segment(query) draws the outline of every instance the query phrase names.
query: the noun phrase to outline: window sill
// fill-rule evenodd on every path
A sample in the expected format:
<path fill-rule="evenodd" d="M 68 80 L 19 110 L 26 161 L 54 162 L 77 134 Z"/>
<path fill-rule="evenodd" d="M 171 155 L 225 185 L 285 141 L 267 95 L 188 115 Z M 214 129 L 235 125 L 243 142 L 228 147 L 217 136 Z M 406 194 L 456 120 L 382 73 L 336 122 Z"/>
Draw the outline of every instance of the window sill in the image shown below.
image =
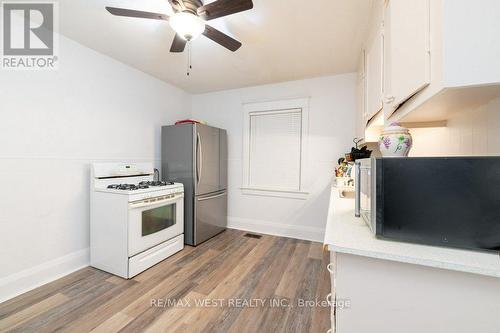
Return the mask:
<path fill-rule="evenodd" d="M 251 188 L 246 188 L 242 187 L 241 190 L 243 194 L 248 195 L 262 196 L 273 197 L 288 198 L 302 200 L 306 200 L 310 194 L 308 192 L 294 191 L 273 190 L 269 189 Z"/>

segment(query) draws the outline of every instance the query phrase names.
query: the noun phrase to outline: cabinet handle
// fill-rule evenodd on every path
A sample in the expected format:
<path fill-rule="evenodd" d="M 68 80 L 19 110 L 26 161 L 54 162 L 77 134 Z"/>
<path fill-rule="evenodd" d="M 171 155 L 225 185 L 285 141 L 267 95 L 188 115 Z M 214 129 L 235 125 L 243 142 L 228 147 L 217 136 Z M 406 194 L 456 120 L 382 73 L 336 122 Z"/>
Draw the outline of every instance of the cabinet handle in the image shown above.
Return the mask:
<path fill-rule="evenodd" d="M 393 102 L 394 102 L 395 98 L 394 96 L 385 96 L 383 100 L 385 104 L 389 104 Z"/>
<path fill-rule="evenodd" d="M 333 263 L 329 263 L 326 267 L 329 273 L 332 274 L 334 273 L 333 268 Z"/>
<path fill-rule="evenodd" d="M 332 302 L 331 301 L 332 293 L 329 293 L 326 297 L 326 299 L 329 305 L 330 303 L 330 306 Z"/>

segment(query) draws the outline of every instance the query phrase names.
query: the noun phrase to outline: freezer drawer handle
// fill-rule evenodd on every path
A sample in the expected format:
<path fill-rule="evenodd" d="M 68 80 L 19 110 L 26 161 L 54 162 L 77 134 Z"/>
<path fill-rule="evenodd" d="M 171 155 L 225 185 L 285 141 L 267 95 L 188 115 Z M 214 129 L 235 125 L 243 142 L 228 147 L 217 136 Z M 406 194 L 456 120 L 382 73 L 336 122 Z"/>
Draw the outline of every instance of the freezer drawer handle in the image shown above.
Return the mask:
<path fill-rule="evenodd" d="M 196 199 L 199 201 L 203 201 L 212 199 L 220 197 L 227 195 L 227 192 L 226 192 L 212 196 L 208 197 L 200 198 Z"/>

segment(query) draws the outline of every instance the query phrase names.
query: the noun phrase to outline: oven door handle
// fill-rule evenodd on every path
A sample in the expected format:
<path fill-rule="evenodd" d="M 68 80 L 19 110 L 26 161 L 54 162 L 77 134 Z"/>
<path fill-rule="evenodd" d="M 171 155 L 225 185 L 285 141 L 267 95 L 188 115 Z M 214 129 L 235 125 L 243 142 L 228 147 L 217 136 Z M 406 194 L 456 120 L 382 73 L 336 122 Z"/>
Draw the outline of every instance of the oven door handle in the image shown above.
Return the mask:
<path fill-rule="evenodd" d="M 165 204 L 168 203 L 175 203 L 178 199 L 182 198 L 182 195 L 175 195 L 169 197 L 165 199 L 153 201 L 147 200 L 143 200 L 136 202 L 131 202 L 128 206 L 132 209 L 147 207 L 152 207 Z"/>
<path fill-rule="evenodd" d="M 360 217 L 361 213 L 361 164 L 358 160 L 355 163 L 355 217 Z"/>

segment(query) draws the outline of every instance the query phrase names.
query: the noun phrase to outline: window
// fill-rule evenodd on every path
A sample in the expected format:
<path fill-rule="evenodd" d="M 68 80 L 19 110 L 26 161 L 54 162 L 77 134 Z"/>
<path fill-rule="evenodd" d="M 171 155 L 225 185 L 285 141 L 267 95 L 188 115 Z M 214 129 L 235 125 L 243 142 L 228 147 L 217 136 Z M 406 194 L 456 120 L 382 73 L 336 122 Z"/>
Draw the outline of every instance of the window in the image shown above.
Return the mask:
<path fill-rule="evenodd" d="M 307 137 L 308 117 L 308 99 L 296 99 L 282 101 L 244 104 L 244 130 L 243 193 L 250 194 L 304 198 L 307 193 L 303 188 L 304 160 Z"/>

